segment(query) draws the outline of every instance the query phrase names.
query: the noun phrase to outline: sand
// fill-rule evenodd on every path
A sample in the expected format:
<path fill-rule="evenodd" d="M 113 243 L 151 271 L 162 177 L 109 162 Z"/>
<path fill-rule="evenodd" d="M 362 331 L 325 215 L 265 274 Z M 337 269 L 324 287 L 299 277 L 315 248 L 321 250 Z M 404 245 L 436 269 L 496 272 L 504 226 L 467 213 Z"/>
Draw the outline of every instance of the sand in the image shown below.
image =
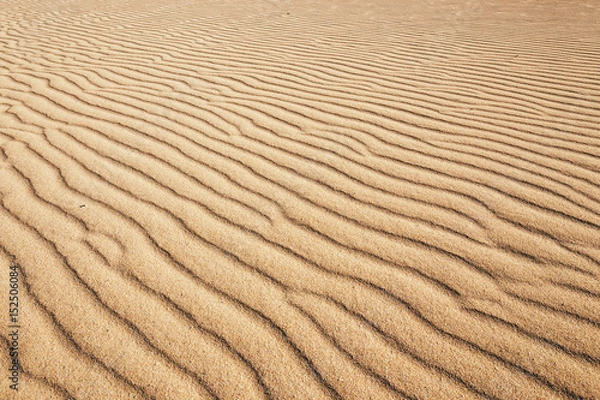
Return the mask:
<path fill-rule="evenodd" d="M 594 1 L 326 0 L 240 0 L 218 1 L 166 0 L 0 0 L 0 337 L 0 399 L 228 399 L 600 399 L 600 10 Z M 12 282 L 18 287 L 18 317 L 11 321 L 9 299 Z"/>

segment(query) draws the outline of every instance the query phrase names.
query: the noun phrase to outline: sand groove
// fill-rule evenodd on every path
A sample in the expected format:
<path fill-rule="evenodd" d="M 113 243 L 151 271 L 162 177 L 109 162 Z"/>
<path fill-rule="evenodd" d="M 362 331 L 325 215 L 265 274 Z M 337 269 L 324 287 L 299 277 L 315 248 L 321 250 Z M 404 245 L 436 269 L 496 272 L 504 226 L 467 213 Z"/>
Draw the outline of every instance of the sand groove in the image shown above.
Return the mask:
<path fill-rule="evenodd" d="M 0 265 L 20 264 L 22 316 L 21 388 L 17 397 L 2 383 L 0 399 L 600 399 L 600 54 L 597 10 L 581 2 L 394 2 L 383 0 L 364 2 L 236 0 L 232 2 L 61 0 L 30 2 L 0 0 Z M 1 325 L 0 364 L 9 366 L 7 326 Z"/>

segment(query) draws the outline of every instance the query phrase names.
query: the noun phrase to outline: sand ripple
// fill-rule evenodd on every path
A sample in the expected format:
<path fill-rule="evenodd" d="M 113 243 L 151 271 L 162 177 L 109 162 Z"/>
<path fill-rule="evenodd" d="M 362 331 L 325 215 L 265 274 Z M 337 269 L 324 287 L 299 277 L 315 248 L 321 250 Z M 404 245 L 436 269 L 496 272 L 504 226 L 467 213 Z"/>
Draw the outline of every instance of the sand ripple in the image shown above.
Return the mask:
<path fill-rule="evenodd" d="M 488 2 L 328 1 L 50 0 L 36 1 L 0 0 L 0 265 L 20 264 L 22 277 L 21 399 L 600 399 L 600 56 L 599 11 L 581 2 Z M 8 329 L 3 322 L 0 362 L 8 367 Z M 3 378 L 0 396 L 13 398 Z M 1 278 L 2 291 L 7 294 L 8 280 Z"/>

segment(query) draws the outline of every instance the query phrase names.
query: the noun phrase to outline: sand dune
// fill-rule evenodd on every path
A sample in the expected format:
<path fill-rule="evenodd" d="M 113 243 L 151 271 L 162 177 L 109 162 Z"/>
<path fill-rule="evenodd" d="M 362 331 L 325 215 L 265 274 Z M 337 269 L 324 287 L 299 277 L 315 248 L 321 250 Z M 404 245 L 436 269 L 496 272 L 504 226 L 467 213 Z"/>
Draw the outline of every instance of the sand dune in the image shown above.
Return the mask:
<path fill-rule="evenodd" d="M 0 264 L 2 268 L 1 399 L 600 399 L 600 12 L 591 1 L 329 1 L 53 0 L 32 1 L 0 0 Z M 9 267 L 19 265 L 19 391 L 10 386 Z"/>

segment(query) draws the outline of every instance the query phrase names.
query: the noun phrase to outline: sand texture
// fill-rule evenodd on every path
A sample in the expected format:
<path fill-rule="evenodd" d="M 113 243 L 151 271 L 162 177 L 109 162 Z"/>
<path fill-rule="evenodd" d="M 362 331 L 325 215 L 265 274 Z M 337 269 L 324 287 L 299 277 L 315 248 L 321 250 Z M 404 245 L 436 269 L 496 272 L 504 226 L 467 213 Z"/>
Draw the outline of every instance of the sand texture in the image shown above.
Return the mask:
<path fill-rule="evenodd" d="M 0 370 L 0 399 L 316 400 L 325 399 L 600 399 L 600 8 L 597 1 L 333 0 L 0 0 Z M 8 321 L 9 266 L 19 265 L 19 391 L 9 389 L 10 333 Z"/>

